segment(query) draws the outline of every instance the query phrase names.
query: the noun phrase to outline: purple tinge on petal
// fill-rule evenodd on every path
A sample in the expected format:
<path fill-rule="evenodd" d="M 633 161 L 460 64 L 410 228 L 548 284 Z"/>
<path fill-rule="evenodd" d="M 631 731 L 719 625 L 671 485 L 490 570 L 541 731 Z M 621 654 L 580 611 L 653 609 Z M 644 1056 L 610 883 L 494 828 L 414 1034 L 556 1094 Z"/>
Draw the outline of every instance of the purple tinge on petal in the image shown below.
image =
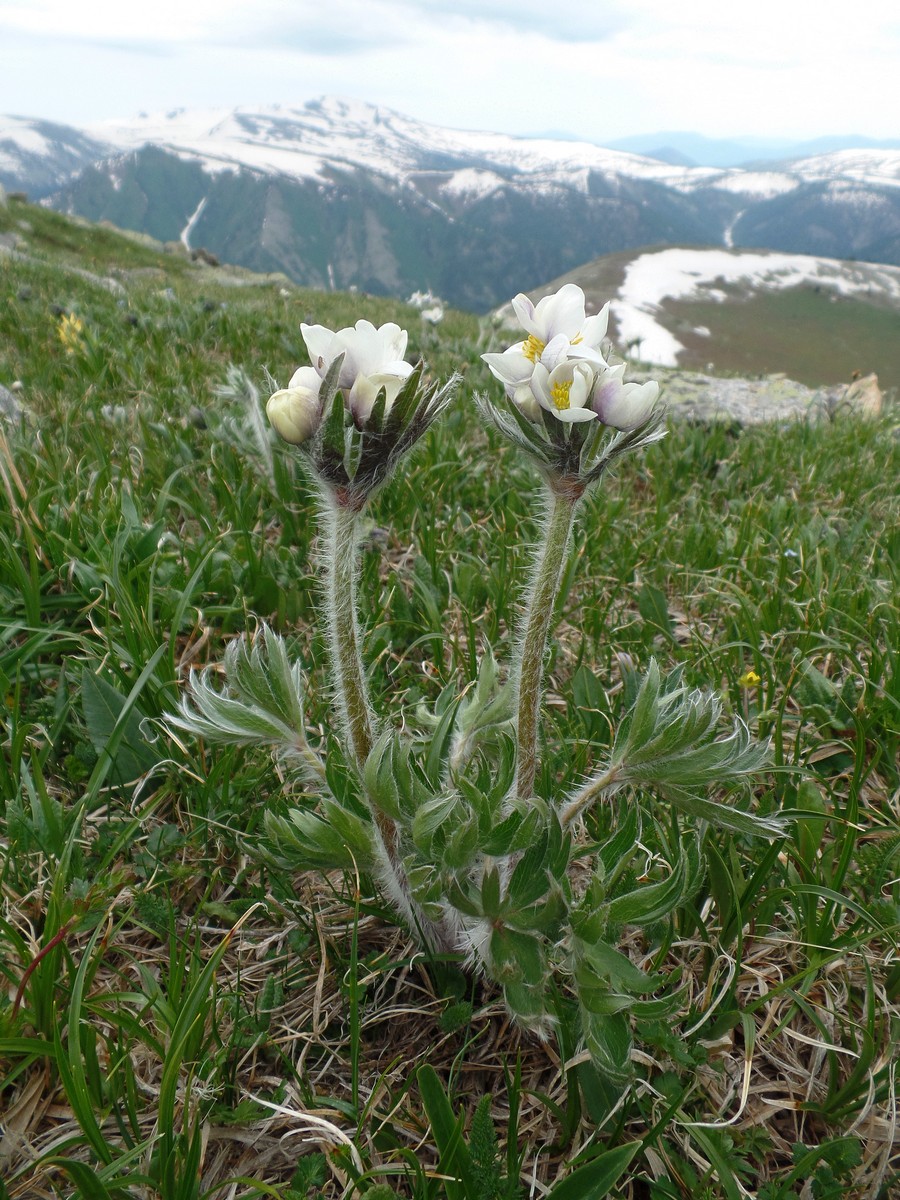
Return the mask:
<path fill-rule="evenodd" d="M 566 334 L 560 333 L 552 338 L 546 345 L 540 357 L 541 363 L 551 372 L 568 357 L 571 346 L 570 341 Z"/>
<path fill-rule="evenodd" d="M 630 431 L 645 423 L 651 414 L 659 394 L 659 384 L 652 380 L 641 385 L 633 383 L 622 384 L 620 374 L 616 373 L 612 377 L 602 380 L 595 387 L 591 397 L 591 406 L 604 424 L 621 431 Z"/>
<path fill-rule="evenodd" d="M 521 325 L 530 333 L 538 334 L 538 330 L 535 323 L 535 308 L 533 303 L 527 295 L 521 293 L 512 299 L 512 306 Z"/>

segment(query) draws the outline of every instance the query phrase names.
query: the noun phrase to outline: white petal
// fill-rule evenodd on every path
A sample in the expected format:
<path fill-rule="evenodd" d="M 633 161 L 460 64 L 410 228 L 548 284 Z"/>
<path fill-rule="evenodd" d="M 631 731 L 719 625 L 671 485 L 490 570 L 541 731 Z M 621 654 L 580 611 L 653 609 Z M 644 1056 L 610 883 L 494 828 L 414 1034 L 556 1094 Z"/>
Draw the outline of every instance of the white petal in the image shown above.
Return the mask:
<path fill-rule="evenodd" d="M 319 424 L 321 413 L 317 392 L 306 388 L 291 388 L 278 391 L 269 398 L 266 408 L 268 417 L 273 427 L 282 439 L 291 444 L 300 445 L 314 434 Z"/>
<path fill-rule="evenodd" d="M 403 360 L 406 353 L 408 338 L 408 332 L 403 330 L 395 323 L 385 323 L 377 331 L 381 341 L 382 351 L 382 361 L 387 362 L 392 361 Z"/>
<path fill-rule="evenodd" d="M 549 341 L 539 359 L 547 369 L 552 372 L 557 366 L 567 358 L 571 347 L 569 339 L 565 334 L 558 334 Z"/>
<path fill-rule="evenodd" d="M 488 353 L 481 356 L 491 371 L 500 381 L 513 386 L 518 386 L 529 381 L 535 365 L 520 350 L 522 343 L 518 343 L 518 347 L 512 347 L 501 354 L 495 353 Z"/>
<path fill-rule="evenodd" d="M 512 300 L 512 306 L 522 327 L 531 334 L 538 335 L 538 328 L 535 322 L 535 308 L 529 297 L 521 293 Z"/>
<path fill-rule="evenodd" d="M 651 414 L 659 394 L 659 384 L 655 381 L 649 381 L 642 385 L 632 383 L 624 384 L 617 378 L 605 381 L 599 388 L 595 389 L 592 399 L 592 406 L 603 423 L 621 431 L 630 431 L 645 423 Z"/>
<path fill-rule="evenodd" d="M 570 407 L 569 409 L 563 410 L 552 409 L 555 416 L 564 423 L 578 423 L 596 419 L 597 415 L 592 409 L 581 407 Z"/>
<path fill-rule="evenodd" d="M 510 397 L 524 416 L 529 420 L 536 422 L 540 420 L 540 411 L 541 407 L 536 400 L 529 382 L 515 389 L 507 389 L 513 393 Z"/>
<path fill-rule="evenodd" d="M 542 363 L 538 362 L 534 366 L 530 383 L 532 392 L 541 407 L 551 412 L 557 412 L 552 400 L 550 389 L 550 373 Z"/>
<path fill-rule="evenodd" d="M 543 324 L 542 340 L 549 341 L 560 333 L 565 334 L 570 340 L 579 334 L 585 322 L 584 291 L 576 284 L 566 284 L 554 295 L 545 298 L 540 302 L 536 311 L 536 319 Z"/>
<path fill-rule="evenodd" d="M 572 383 L 569 393 L 570 409 L 583 408 L 589 399 L 594 380 L 594 373 L 586 363 L 577 362 L 573 365 L 572 374 Z"/>
<path fill-rule="evenodd" d="M 311 366 L 301 366 L 295 372 L 291 378 L 288 385 L 288 389 L 293 389 L 304 388 L 317 391 L 321 382 L 321 377 L 317 371 Z"/>
<path fill-rule="evenodd" d="M 373 377 L 358 375 L 350 390 L 348 398 L 350 409 L 358 425 L 364 424 L 368 419 L 376 401 L 380 386 Z"/>
<path fill-rule="evenodd" d="M 582 341 L 578 344 L 594 349 L 598 348 L 607 335 L 610 306 L 608 302 L 599 313 L 586 319 L 581 330 Z"/>
<path fill-rule="evenodd" d="M 312 365 L 322 376 L 338 351 L 334 349 L 336 333 L 320 325 L 309 325 L 302 323 L 301 332 L 309 354 Z"/>

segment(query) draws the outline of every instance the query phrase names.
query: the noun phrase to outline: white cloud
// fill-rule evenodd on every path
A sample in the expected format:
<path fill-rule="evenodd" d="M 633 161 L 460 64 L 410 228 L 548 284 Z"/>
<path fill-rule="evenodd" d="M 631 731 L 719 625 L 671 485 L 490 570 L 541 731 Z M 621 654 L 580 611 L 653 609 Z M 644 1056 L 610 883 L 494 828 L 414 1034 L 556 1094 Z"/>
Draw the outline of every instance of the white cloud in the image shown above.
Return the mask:
<path fill-rule="evenodd" d="M 896 137 L 896 83 L 900 44 L 896 0 L 858 0 L 849 12 L 811 0 L 755 0 L 752 6 L 723 4 L 721 0 L 593 0 L 364 0 L 159 0 L 145 7 L 109 0 L 0 0 L 0 109 L 77 122 L 131 114 L 140 109 L 270 103 L 298 104 L 319 94 L 344 94 L 378 103 L 435 123 L 524 133 L 555 129 L 596 140 L 661 129 L 688 128 L 713 136 L 757 134 L 798 138 L 833 132 Z"/>

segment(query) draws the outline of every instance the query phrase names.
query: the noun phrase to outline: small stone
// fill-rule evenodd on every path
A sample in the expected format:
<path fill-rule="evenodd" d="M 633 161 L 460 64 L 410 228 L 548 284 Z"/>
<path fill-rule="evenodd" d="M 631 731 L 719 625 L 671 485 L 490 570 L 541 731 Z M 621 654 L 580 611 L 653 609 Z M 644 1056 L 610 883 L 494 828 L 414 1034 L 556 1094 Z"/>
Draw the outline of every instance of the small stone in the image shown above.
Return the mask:
<path fill-rule="evenodd" d="M 883 394 L 878 383 L 877 375 L 873 374 L 857 379 L 849 385 L 842 402 L 856 412 L 868 417 L 879 417 L 883 410 Z"/>
<path fill-rule="evenodd" d="M 193 262 L 202 264 L 211 267 L 216 267 L 220 266 L 220 261 L 216 256 L 201 246 L 191 251 L 190 257 Z"/>

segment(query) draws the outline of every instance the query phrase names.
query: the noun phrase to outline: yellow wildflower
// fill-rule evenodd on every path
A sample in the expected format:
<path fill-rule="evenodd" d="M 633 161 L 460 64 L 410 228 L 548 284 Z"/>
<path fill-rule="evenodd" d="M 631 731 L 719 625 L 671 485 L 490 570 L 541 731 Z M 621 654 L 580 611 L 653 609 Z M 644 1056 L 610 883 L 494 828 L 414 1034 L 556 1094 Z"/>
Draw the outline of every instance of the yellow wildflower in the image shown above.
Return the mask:
<path fill-rule="evenodd" d="M 72 355 L 81 346 L 84 329 L 83 321 L 73 314 L 64 314 L 60 319 L 58 326 L 58 334 L 67 354 Z"/>

